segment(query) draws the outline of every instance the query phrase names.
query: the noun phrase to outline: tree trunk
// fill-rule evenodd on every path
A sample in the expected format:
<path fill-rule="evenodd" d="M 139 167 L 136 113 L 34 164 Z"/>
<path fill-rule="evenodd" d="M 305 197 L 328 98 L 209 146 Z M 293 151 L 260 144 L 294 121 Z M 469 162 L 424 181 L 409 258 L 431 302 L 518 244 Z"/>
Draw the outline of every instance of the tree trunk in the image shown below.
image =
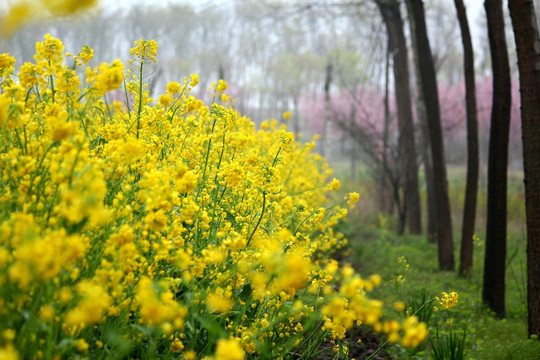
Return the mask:
<path fill-rule="evenodd" d="M 297 137 L 300 132 L 301 132 L 300 121 L 299 104 L 298 106 L 299 101 L 299 97 L 300 96 L 296 95 L 293 98 L 293 107 L 294 105 L 293 112 L 293 120 L 292 127 L 293 131 L 296 135 Z"/>
<path fill-rule="evenodd" d="M 428 242 L 433 243 L 437 242 L 438 238 L 437 212 L 435 191 L 435 187 L 431 151 L 431 146 L 429 136 L 428 120 L 424 94 L 421 79 L 419 75 L 421 71 L 417 51 L 413 51 L 413 58 L 416 75 L 416 90 L 417 94 L 416 101 L 416 109 L 417 117 L 421 132 L 421 141 L 420 145 L 422 149 L 422 155 L 424 166 L 424 170 L 427 193 L 427 236 Z M 409 16 L 409 21 L 412 44 L 413 49 L 417 49 L 416 26 L 413 16 Z M 409 13 L 413 13 L 409 5 L 408 9 Z"/>
<path fill-rule="evenodd" d="M 356 180 L 356 172 L 357 174 L 356 161 L 357 149 L 356 142 L 353 141 L 351 142 L 350 159 L 351 182 L 355 182 Z M 349 119 L 351 128 L 351 130 L 356 123 L 356 104 L 353 102 L 350 107 L 350 119 Z M 343 141 L 343 144 L 345 144 L 345 141 Z"/>
<path fill-rule="evenodd" d="M 486 242 L 484 272 L 483 294 L 483 302 L 499 317 L 505 317 L 505 277 L 506 255 L 507 213 L 507 175 L 509 132 L 511 101 L 511 85 L 508 55 L 505 36 L 504 23 L 502 7 L 502 0 L 486 0 L 484 4 L 487 16 L 488 32 L 493 72 L 493 93 L 488 164 L 488 185 Z"/>
<path fill-rule="evenodd" d="M 477 199 L 479 168 L 478 129 L 477 109 L 475 79 L 474 60 L 474 56 L 471 38 L 466 11 L 463 0 L 455 0 L 455 5 L 460 26 L 462 41 L 464 52 L 464 67 L 466 95 L 467 127 L 467 175 L 465 201 L 463 214 L 459 274 L 466 276 L 470 276 L 472 271 L 473 261 L 473 237 L 475 230 L 475 223 Z"/>
<path fill-rule="evenodd" d="M 329 155 L 329 137 L 330 133 L 329 128 L 331 119 L 330 98 L 330 88 L 332 80 L 332 75 L 333 67 L 331 62 L 329 62 L 326 67 L 326 72 L 324 88 L 324 99 L 325 113 L 323 129 L 322 146 L 321 156 L 328 157 Z"/>
<path fill-rule="evenodd" d="M 414 50 L 418 59 L 418 74 L 423 92 L 430 138 L 433 174 L 436 179 L 435 190 L 438 229 L 437 233 L 439 266 L 441 270 L 454 270 L 454 253 L 450 207 L 448 192 L 444 146 L 440 116 L 440 110 L 437 84 L 434 65 L 426 29 L 424 8 L 422 0 L 407 0 L 414 36 L 416 44 Z"/>
<path fill-rule="evenodd" d="M 391 119 L 390 115 L 389 90 L 390 46 L 388 41 L 385 59 L 385 73 L 384 96 L 384 116 L 383 139 L 382 168 L 381 171 L 379 189 L 379 210 L 386 214 L 392 215 L 394 211 L 394 207 L 398 205 L 398 214 L 400 211 L 399 202 L 394 201 L 393 183 L 392 182 L 389 161 L 388 157 L 390 153 L 389 139 L 390 125 Z M 399 228 L 403 229 L 405 225 L 400 223 Z"/>
<path fill-rule="evenodd" d="M 534 6 L 531 0 L 509 0 L 509 7 L 513 26 L 518 59 L 520 78 L 521 110 L 522 126 L 526 205 L 527 223 L 527 282 L 528 314 L 528 329 L 529 335 L 536 335 L 540 338 L 540 105 L 540 39 L 535 15 Z"/>
<path fill-rule="evenodd" d="M 408 222 L 409 232 L 415 234 L 421 233 L 421 220 L 420 201 L 418 185 L 418 169 L 415 144 L 411 101 L 409 73 L 407 51 L 405 39 L 403 31 L 403 24 L 397 0 L 377 0 L 377 4 L 383 18 L 387 30 L 390 49 L 393 56 L 393 68 L 398 116 L 399 138 L 398 143 L 402 173 L 405 178 L 404 191 L 404 195 L 405 217 Z"/>
<path fill-rule="evenodd" d="M 218 66 L 218 79 L 225 80 L 225 70 L 222 64 L 220 63 Z"/>
<path fill-rule="evenodd" d="M 428 217 L 428 231 L 427 238 L 429 243 L 438 243 L 438 232 L 437 211 L 435 191 L 435 178 L 433 172 L 433 167 L 431 157 L 431 148 L 429 140 L 429 131 L 427 125 L 427 117 L 421 124 L 422 137 L 424 142 L 423 147 L 424 169 L 426 181 Z"/>

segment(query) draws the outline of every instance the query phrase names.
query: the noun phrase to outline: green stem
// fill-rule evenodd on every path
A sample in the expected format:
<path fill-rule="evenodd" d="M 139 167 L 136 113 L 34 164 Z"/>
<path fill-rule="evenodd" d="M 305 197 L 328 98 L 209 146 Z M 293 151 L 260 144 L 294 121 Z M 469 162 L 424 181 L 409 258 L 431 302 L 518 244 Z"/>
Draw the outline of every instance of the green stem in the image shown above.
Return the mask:
<path fill-rule="evenodd" d="M 52 101 L 54 104 L 55 100 L 55 92 L 54 83 L 54 79 L 52 75 L 49 76 L 49 77 L 51 89 L 52 95 Z M 50 67 L 51 63 L 49 60 L 49 65 Z"/>
<path fill-rule="evenodd" d="M 263 201 L 261 214 L 256 225 L 251 234 L 246 244 L 245 248 L 247 248 L 249 245 L 252 239 L 262 220 L 264 214 L 266 203 L 266 191 L 263 191 Z"/>
<path fill-rule="evenodd" d="M 107 113 L 109 117 L 109 120 L 113 119 L 112 118 L 111 110 L 107 100 L 106 95 L 103 96 L 103 97 L 106 109 L 107 109 Z M 103 125 L 105 125 L 107 121 L 106 117 L 105 119 L 104 117 Z"/>
<path fill-rule="evenodd" d="M 141 59 L 141 63 L 139 77 L 139 100 L 137 118 L 137 125 L 136 138 L 138 139 L 139 137 L 140 121 L 142 109 L 143 87 L 143 71 L 144 59 Z"/>

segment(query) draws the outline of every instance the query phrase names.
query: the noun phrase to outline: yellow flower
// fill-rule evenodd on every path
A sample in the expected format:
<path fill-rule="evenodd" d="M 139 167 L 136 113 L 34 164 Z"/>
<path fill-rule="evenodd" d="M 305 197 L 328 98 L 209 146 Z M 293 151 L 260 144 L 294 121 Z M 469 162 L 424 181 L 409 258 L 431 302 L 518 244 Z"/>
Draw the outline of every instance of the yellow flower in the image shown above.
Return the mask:
<path fill-rule="evenodd" d="M 215 354 L 216 360 L 243 360 L 245 356 L 245 353 L 238 341 L 234 339 L 230 339 L 228 340 L 224 339 L 220 339 L 217 343 L 216 352 Z"/>
<path fill-rule="evenodd" d="M 228 85 L 224 80 L 220 79 L 217 86 L 216 87 L 216 91 L 220 94 L 228 88 Z"/>
<path fill-rule="evenodd" d="M 436 299 L 439 303 L 442 308 L 447 310 L 455 306 L 458 302 L 458 293 L 454 292 L 452 292 L 449 294 L 445 292 L 442 292 L 442 297 L 436 297 Z"/>
<path fill-rule="evenodd" d="M 65 48 L 62 42 L 58 39 L 53 37 L 49 33 L 44 36 L 45 40 L 42 42 L 36 42 L 36 52 L 35 59 L 38 61 L 42 60 L 56 64 L 60 64 L 63 60 L 63 51 Z"/>
<path fill-rule="evenodd" d="M 132 56 L 134 55 L 142 61 L 146 58 L 150 59 L 151 61 L 156 62 L 157 51 L 158 47 L 155 40 L 147 40 L 142 39 L 134 42 L 134 47 L 130 49 L 130 53 Z"/>
<path fill-rule="evenodd" d="M 393 306 L 395 310 L 399 311 L 403 311 L 405 309 L 406 305 L 401 301 L 397 301 L 399 302 L 395 302 Z"/>
<path fill-rule="evenodd" d="M 198 180 L 198 176 L 192 171 L 187 171 L 182 177 L 175 182 L 177 191 L 180 193 L 188 193 L 192 191 L 196 188 Z"/>
<path fill-rule="evenodd" d="M 35 64 L 29 63 L 25 63 L 20 67 L 19 76 L 20 85 L 27 89 L 39 84 L 39 77 L 38 70 Z"/>
<path fill-rule="evenodd" d="M 230 311 L 234 305 L 230 298 L 230 294 L 226 294 L 222 289 L 218 289 L 217 291 L 212 293 L 208 295 L 207 299 L 206 299 L 208 307 L 211 312 L 224 313 Z"/>
<path fill-rule="evenodd" d="M 67 121 L 67 116 L 68 116 L 66 112 L 62 112 L 62 113 L 55 117 L 50 117 L 46 120 L 49 124 L 50 137 L 55 141 L 59 142 L 64 140 L 70 137 L 76 133 L 78 129 L 78 124 L 74 122 Z"/>
<path fill-rule="evenodd" d="M 292 114 L 291 111 L 287 111 L 283 113 L 282 116 L 284 120 L 288 120 L 290 119 Z"/>
<path fill-rule="evenodd" d="M 39 12 L 39 9 L 35 8 L 35 4 L 23 1 L 21 1 L 11 6 L 5 16 L 0 19 L 0 32 L 4 35 L 10 35 L 21 26 L 28 21 L 36 18 Z"/>
<path fill-rule="evenodd" d="M 199 77 L 196 73 L 190 75 L 190 86 L 193 87 L 197 86 L 199 82 Z"/>
<path fill-rule="evenodd" d="M 244 179 L 245 175 L 244 169 L 243 168 L 240 163 L 236 162 L 233 163 L 226 166 L 222 173 L 226 181 L 228 186 L 233 187 L 234 187 L 238 186 L 240 182 Z"/>
<path fill-rule="evenodd" d="M 55 311 L 53 306 L 49 304 L 43 305 L 40 311 L 40 319 L 44 321 L 44 322 L 48 322 L 52 320 L 53 319 L 55 315 Z"/>
<path fill-rule="evenodd" d="M 83 47 L 83 48 L 79 54 L 80 59 L 82 60 L 84 64 L 86 64 L 93 58 L 94 54 L 94 50 L 89 47 L 87 45 Z"/>
<path fill-rule="evenodd" d="M 169 82 L 166 87 L 166 92 L 172 94 L 179 94 L 182 90 L 182 86 L 177 82 Z"/>
<path fill-rule="evenodd" d="M 18 360 L 19 356 L 17 350 L 14 348 L 12 344 L 8 344 L 1 347 L 0 348 L 0 359 L 5 360 Z"/>
<path fill-rule="evenodd" d="M 89 348 L 89 344 L 84 340 L 86 339 L 79 339 L 76 343 L 76 347 L 79 352 L 87 352 Z"/>
<path fill-rule="evenodd" d="M 72 14 L 80 10 L 83 10 L 95 6 L 99 0 L 40 0 L 45 6 L 52 14 L 59 15 L 67 15 Z"/>
<path fill-rule="evenodd" d="M 110 91 L 114 90 L 120 87 L 124 79 L 123 71 L 124 67 L 120 60 L 116 59 L 111 65 L 107 65 L 106 63 L 102 63 L 99 68 L 100 68 L 100 73 L 97 75 L 96 80 L 94 85 L 98 91 L 99 95 L 102 96 L 106 93 Z"/>
<path fill-rule="evenodd" d="M 175 301 L 171 292 L 164 290 L 161 295 L 157 293 L 151 280 L 147 277 L 142 277 L 138 285 L 136 297 L 137 301 L 140 306 L 140 311 L 142 319 L 147 323 L 151 325 L 158 325 L 170 321 L 174 322 L 176 328 L 181 328 L 183 325 L 183 319 L 186 314 L 186 309 L 182 307 Z"/>
<path fill-rule="evenodd" d="M 11 72 L 12 68 L 15 63 L 15 58 L 13 57 L 8 53 L 2 53 L 4 54 L 0 54 L 0 75 L 5 75 Z"/>
<path fill-rule="evenodd" d="M 373 285 L 375 287 L 380 285 L 382 281 L 382 277 L 381 276 L 377 274 L 374 274 L 370 276 L 370 280 Z"/>
<path fill-rule="evenodd" d="M 16 334 L 15 330 L 11 329 L 6 329 L 2 332 L 2 336 L 5 340 L 9 341 L 13 341 L 15 338 Z"/>
<path fill-rule="evenodd" d="M 334 178 L 333 178 L 331 182 L 328 185 L 329 190 L 334 191 L 338 190 L 340 187 L 340 181 L 338 179 Z"/>
<path fill-rule="evenodd" d="M 405 333 L 402 338 L 401 343 L 404 347 L 408 348 L 412 348 L 417 346 L 425 340 L 427 336 L 428 332 L 426 324 L 418 321 L 418 320 L 415 316 L 411 316 L 406 319 L 402 326 Z"/>
<path fill-rule="evenodd" d="M 184 349 L 184 345 L 180 339 L 176 338 L 171 342 L 170 349 L 170 351 L 175 352 L 179 352 L 183 350 Z"/>
<path fill-rule="evenodd" d="M 170 94 L 167 94 L 163 95 L 159 95 L 158 101 L 159 105 L 163 107 L 167 107 L 171 105 L 173 103 L 173 99 Z"/>
<path fill-rule="evenodd" d="M 7 122 L 10 99 L 4 94 L 0 94 L 0 127 L 5 126 Z"/>
<path fill-rule="evenodd" d="M 312 268 L 312 263 L 310 259 L 299 251 L 291 252 L 285 257 L 283 267 L 278 269 L 279 275 L 276 281 L 275 288 L 281 290 L 292 291 L 300 289 L 304 287 L 308 281 L 310 272 Z"/>
<path fill-rule="evenodd" d="M 70 325 L 83 327 L 89 325 L 97 324 L 102 321 L 106 312 L 110 305 L 111 299 L 110 297 L 102 286 L 85 281 L 82 281 L 77 287 L 78 292 L 83 297 L 80 303 L 66 314 L 65 322 Z"/>
<path fill-rule="evenodd" d="M 351 192 L 353 193 L 349 193 L 348 197 L 347 204 L 349 207 L 352 207 L 358 202 L 359 198 L 359 194 L 355 192 Z"/>

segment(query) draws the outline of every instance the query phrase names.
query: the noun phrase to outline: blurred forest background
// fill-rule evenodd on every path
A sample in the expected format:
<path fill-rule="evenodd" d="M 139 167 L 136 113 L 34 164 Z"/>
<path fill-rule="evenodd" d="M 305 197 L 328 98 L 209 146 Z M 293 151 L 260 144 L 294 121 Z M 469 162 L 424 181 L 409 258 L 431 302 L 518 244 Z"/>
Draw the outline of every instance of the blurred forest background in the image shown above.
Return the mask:
<path fill-rule="evenodd" d="M 230 86 L 228 93 L 236 99 L 236 108 L 259 125 L 264 119 L 275 118 L 283 122 L 282 113 L 291 111 L 288 127 L 307 141 L 315 134 L 321 135 L 317 149 L 332 162 L 348 159 L 354 177 L 356 164 L 373 164 L 380 155 L 375 145 L 384 138 L 384 102 L 388 71 L 386 29 L 374 1 L 274 1 L 245 0 L 241 1 L 206 1 L 195 5 L 180 1 L 158 2 L 104 2 L 90 14 L 29 24 L 20 29 L 10 38 L 0 40 L 0 49 L 15 56 L 20 64 L 33 58 L 35 41 L 40 41 L 45 33 L 61 38 L 70 52 L 88 45 L 96 51 L 90 66 L 118 58 L 126 62 L 133 41 L 140 38 L 155 39 L 159 46 L 158 63 L 153 65 L 150 84 L 151 94 L 163 93 L 168 81 L 180 81 L 191 73 L 198 73 L 202 81 L 198 91 L 201 96 L 213 81 L 224 78 Z M 463 165 L 466 161 L 465 92 L 463 76 L 463 54 L 456 11 L 452 2 L 444 0 L 425 0 L 425 16 L 438 79 L 443 131 L 448 164 Z M 485 173 L 489 135 L 489 119 L 491 107 L 491 67 L 485 13 L 481 4 L 470 1 L 469 18 L 473 36 L 477 85 L 481 174 Z M 518 76 L 510 20 L 507 15 L 507 32 L 513 82 L 510 152 L 510 169 L 522 168 L 520 135 Z M 397 123 L 390 79 L 390 109 L 389 146 L 397 146 Z M 325 125 L 324 87 L 329 74 L 331 78 L 329 84 L 330 106 L 329 123 Z M 408 35 L 407 12 L 403 4 L 404 30 Z M 412 95 L 416 95 L 414 73 L 411 68 Z"/>

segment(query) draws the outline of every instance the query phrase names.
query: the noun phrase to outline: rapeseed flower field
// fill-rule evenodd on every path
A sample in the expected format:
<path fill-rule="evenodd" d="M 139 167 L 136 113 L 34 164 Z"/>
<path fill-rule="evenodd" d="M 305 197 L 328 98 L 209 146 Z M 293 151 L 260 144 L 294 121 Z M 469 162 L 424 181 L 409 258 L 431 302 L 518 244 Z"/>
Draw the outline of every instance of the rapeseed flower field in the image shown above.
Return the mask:
<path fill-rule="evenodd" d="M 335 351 L 346 357 L 345 333 L 356 324 L 365 324 L 403 346 L 415 347 L 427 337 L 427 327 L 413 315 L 396 320 L 385 317 L 382 302 L 369 297 L 369 291 L 382 281 L 379 276 L 361 277 L 351 266 L 332 259 L 332 254 L 347 244 L 336 226 L 360 198 L 352 192 L 340 204 L 328 204 L 329 193 L 340 188 L 325 160 L 313 152 L 315 142 L 299 143 L 286 127 L 271 119 L 258 128 L 234 109 L 234 101 L 226 95 L 227 83 L 221 80 L 211 87 L 213 101 L 208 105 L 190 93 L 199 83 L 195 74 L 167 85 L 165 93 L 152 99 L 146 84 L 159 48 L 154 40 L 135 41 L 129 65 L 116 60 L 94 67 L 86 66 L 94 53 L 88 46 L 73 54 L 66 52 L 62 41 L 47 34 L 36 46 L 35 61 L 18 66 L 10 54 L 0 54 L 0 359 L 127 358 L 202 359 L 243 359 L 314 358 L 324 340 L 333 343 Z"/>

